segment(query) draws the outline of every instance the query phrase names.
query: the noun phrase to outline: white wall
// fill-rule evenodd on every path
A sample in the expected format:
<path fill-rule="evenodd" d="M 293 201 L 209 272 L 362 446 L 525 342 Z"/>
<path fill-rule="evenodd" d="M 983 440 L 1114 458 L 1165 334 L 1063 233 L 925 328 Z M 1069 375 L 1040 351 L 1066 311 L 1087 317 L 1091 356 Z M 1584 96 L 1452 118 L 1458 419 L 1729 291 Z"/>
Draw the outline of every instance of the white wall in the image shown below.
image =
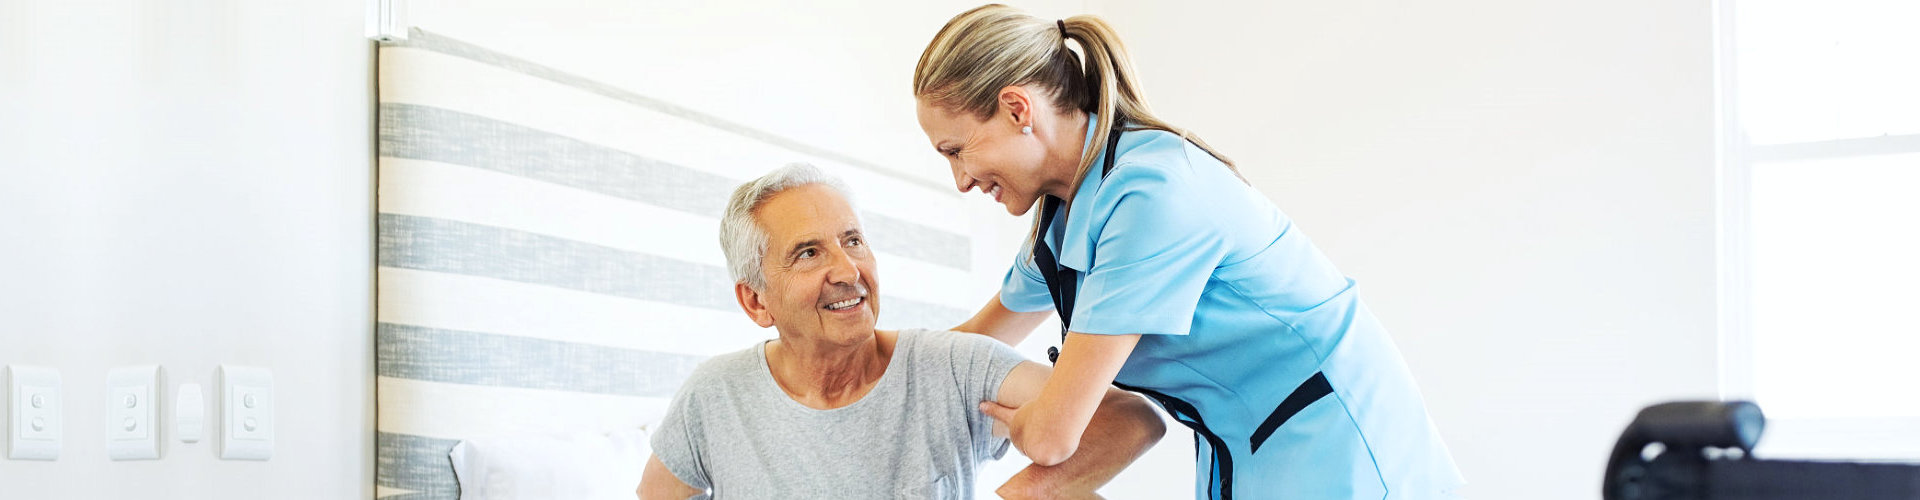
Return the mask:
<path fill-rule="evenodd" d="M 1607 448 L 1640 406 L 1671 398 L 1713 397 L 1716 393 L 1712 26 L 1709 1 L 1541 2 L 1524 0 L 1180 3 L 1110 0 L 1096 4 L 1123 31 L 1156 109 L 1238 159 L 1248 178 L 1286 210 L 1351 277 L 1396 337 L 1477 499 L 1597 498 Z"/>
<path fill-rule="evenodd" d="M 1711 8 L 1704 2 L 1636 1 L 1586 4 L 1485 0 L 1431 4 L 1395 1 L 1187 3 L 1064 0 L 1021 4 L 1042 16 L 1101 13 L 1120 25 L 1159 111 L 1220 146 L 1353 277 L 1396 335 L 1478 499 L 1596 498 L 1604 449 L 1637 407 L 1666 398 L 1711 396 L 1714 391 Z M 165 492 L 175 498 L 349 498 L 369 495 L 372 481 L 370 56 L 359 1 L 281 5 L 209 0 L 175 2 L 150 10 L 129 3 L 0 0 L 0 304 L 0 362 L 60 367 L 68 389 L 67 452 L 53 463 L 0 460 L 7 498 L 101 498 Z M 416 1 L 411 20 L 420 26 L 933 179 L 946 179 L 913 121 L 907 84 L 916 56 L 939 25 L 973 1 L 727 5 L 576 0 L 544 2 Z M 163 461 L 108 462 L 101 433 L 104 375 L 111 366 L 162 363 L 170 381 L 209 384 L 220 362 L 268 366 L 279 376 L 281 426 L 276 458 L 266 463 L 218 461 L 209 444 L 170 444 Z M 1189 491 L 1191 444 L 1179 429 L 1107 491 L 1114 498 L 1179 498 Z M 1010 240 L 1019 229 L 978 198 L 974 234 Z M 975 262 L 1005 261 L 1011 251 L 976 256 Z"/>
<path fill-rule="evenodd" d="M 372 494 L 372 276 L 371 47 L 362 35 L 364 10 L 357 2 L 265 2 L 230 0 L 143 2 L 0 0 L 0 364 L 45 365 L 61 370 L 65 400 L 65 447 L 58 462 L 0 460 L 0 497 L 11 499 L 126 498 L 362 498 Z M 105 376 L 112 366 L 160 363 L 164 368 L 163 411 L 171 410 L 174 386 L 193 381 L 212 391 L 216 366 L 226 363 L 268 367 L 276 375 L 278 440 L 271 462 L 219 461 L 211 442 L 165 444 L 160 461 L 109 462 L 105 450 Z"/>

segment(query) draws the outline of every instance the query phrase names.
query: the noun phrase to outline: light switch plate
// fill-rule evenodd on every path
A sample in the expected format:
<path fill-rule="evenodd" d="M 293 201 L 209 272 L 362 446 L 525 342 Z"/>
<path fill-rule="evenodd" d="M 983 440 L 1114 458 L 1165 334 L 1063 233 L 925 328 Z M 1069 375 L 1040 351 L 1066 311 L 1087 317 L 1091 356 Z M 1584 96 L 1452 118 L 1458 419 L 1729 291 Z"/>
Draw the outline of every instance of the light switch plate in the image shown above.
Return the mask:
<path fill-rule="evenodd" d="M 219 377 L 220 410 L 221 418 L 219 436 L 220 458 L 230 460 L 267 460 L 271 458 L 274 440 L 274 386 L 271 372 L 267 368 L 221 365 Z"/>
<path fill-rule="evenodd" d="M 174 435 L 181 443 L 198 443 L 202 438 L 204 433 L 205 407 L 201 385 L 196 383 L 187 383 L 181 385 L 178 389 L 174 406 Z"/>
<path fill-rule="evenodd" d="M 114 368 L 108 373 L 105 427 L 108 455 L 111 460 L 148 460 L 160 458 L 158 423 L 158 405 L 159 365 L 139 365 Z"/>
<path fill-rule="evenodd" d="M 57 460 L 61 452 L 63 437 L 63 417 L 60 374 L 55 369 L 35 366 L 9 365 L 8 458 L 20 460 Z"/>

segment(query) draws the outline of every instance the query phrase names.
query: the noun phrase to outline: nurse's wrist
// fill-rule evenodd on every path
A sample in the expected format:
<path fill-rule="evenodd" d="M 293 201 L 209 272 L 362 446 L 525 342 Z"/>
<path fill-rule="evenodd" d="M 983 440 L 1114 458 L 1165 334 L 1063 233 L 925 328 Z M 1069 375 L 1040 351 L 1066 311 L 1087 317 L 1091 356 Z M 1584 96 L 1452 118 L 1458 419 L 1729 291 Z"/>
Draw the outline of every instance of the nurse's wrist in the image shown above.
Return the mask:
<path fill-rule="evenodd" d="M 1095 491 L 1097 485 L 1056 474 L 1049 468 L 1037 465 L 1031 465 L 1011 478 L 994 492 L 1002 498 L 1011 500 L 1028 499 L 1102 499 Z"/>

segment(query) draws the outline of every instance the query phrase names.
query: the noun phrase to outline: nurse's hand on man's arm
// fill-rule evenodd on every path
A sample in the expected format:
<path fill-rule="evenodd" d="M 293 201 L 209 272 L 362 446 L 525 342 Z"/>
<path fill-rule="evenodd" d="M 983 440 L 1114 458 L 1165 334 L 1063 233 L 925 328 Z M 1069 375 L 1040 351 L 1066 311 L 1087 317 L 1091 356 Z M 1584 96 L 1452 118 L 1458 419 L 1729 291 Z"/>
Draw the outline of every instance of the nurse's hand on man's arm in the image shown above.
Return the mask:
<path fill-rule="evenodd" d="M 1051 466 L 1031 465 L 1013 477 L 995 492 L 1004 498 L 1098 498 L 1094 491 L 1110 481 L 1160 439 L 1165 433 L 1165 424 L 1150 403 L 1140 396 L 1110 387 L 1097 407 L 1076 451 L 1067 459 Z M 981 407 L 991 415 L 995 412 L 1009 412 L 1031 401 L 1039 395 L 1052 371 L 1052 367 L 1034 362 L 1022 362 L 1002 382 L 996 401 L 982 403 Z M 1006 434 L 999 418 L 995 418 L 996 434 Z"/>
<path fill-rule="evenodd" d="M 1106 335 L 1069 332 L 1062 344 L 1058 358 L 1038 395 L 1016 408 L 1002 405 L 982 405 L 982 411 L 1005 423 L 1012 444 L 1037 463 L 1048 465 L 1059 463 L 1075 455 L 1086 435 L 1098 410 L 1108 400 L 1116 376 L 1141 338 L 1140 334 Z"/>

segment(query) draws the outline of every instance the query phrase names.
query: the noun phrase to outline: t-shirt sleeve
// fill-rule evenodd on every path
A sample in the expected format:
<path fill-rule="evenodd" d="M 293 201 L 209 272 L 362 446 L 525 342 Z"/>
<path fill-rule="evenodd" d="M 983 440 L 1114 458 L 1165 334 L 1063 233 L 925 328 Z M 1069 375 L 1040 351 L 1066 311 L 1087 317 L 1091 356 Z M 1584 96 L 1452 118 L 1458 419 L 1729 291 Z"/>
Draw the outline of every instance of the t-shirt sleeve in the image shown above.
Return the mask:
<path fill-rule="evenodd" d="M 712 488 L 701 455 L 698 427 L 699 413 L 693 399 L 694 377 L 689 379 L 670 404 L 667 411 L 650 438 L 650 446 L 653 453 L 672 474 L 682 482 L 696 489 L 706 490 Z"/>
<path fill-rule="evenodd" d="M 1000 292 L 1000 300 L 1003 306 L 1012 311 L 1019 312 L 1031 312 L 1052 310 L 1054 306 L 1051 294 L 1044 279 L 1031 259 L 1031 244 L 1021 246 L 1021 253 L 1016 256 L 1005 277 Z"/>
<path fill-rule="evenodd" d="M 1227 253 L 1228 245 L 1211 197 L 1186 172 L 1173 169 L 1149 168 L 1116 168 L 1088 215 L 1104 214 L 1094 237 L 1094 259 L 1078 290 L 1071 322 L 1073 332 L 1096 334 L 1188 334 L 1202 291 Z"/>
<path fill-rule="evenodd" d="M 993 419 L 977 409 L 977 403 L 996 400 L 1001 385 L 1013 368 L 1028 360 L 1006 344 L 984 335 L 955 332 L 939 332 L 947 337 L 952 355 L 952 364 L 959 382 L 977 460 L 997 459 L 1004 455 L 1008 445 L 1008 440 L 992 436 Z"/>

